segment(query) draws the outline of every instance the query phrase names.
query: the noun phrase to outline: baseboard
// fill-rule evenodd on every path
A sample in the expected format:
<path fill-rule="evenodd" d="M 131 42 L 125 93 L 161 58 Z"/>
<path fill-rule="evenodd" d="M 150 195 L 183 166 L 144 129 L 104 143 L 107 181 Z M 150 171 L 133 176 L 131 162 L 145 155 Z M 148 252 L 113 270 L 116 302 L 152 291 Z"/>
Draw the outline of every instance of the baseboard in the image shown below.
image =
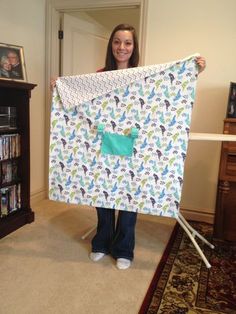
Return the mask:
<path fill-rule="evenodd" d="M 30 198 L 30 204 L 32 205 L 38 202 L 47 198 L 47 191 L 45 190 L 40 190 L 38 191 L 37 191 L 33 193 L 31 193 Z"/>
<path fill-rule="evenodd" d="M 182 215 L 183 215 L 186 220 L 192 220 L 197 221 L 204 222 L 212 224 L 214 223 L 214 213 L 209 213 L 198 211 L 193 210 L 189 209 L 181 208 L 180 210 Z"/>

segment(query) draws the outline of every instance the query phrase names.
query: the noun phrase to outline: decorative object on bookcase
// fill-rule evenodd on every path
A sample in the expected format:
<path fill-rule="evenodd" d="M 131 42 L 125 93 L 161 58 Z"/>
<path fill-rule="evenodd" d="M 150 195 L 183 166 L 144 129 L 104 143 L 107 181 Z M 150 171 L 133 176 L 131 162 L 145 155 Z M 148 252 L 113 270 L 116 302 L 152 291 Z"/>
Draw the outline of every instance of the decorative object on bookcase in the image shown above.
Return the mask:
<path fill-rule="evenodd" d="M 37 85 L 24 82 L 14 81 L 1 78 L 0 81 L 0 238 L 3 237 L 26 224 L 34 221 L 34 213 L 30 206 L 30 136 L 29 105 L 31 94 L 31 90 Z M 2 50 L 0 45 L 0 56 Z"/>
<path fill-rule="evenodd" d="M 8 80 L 23 81 L 27 81 L 26 69 L 24 55 L 23 47 L 4 43 L 0 43 L 0 79 Z"/>
<path fill-rule="evenodd" d="M 236 118 L 236 83 L 232 82 L 230 84 L 228 100 L 228 104 L 227 109 L 226 118 Z"/>
<path fill-rule="evenodd" d="M 14 107 L 0 107 L 0 130 L 5 129 L 16 129 L 16 108 Z"/>

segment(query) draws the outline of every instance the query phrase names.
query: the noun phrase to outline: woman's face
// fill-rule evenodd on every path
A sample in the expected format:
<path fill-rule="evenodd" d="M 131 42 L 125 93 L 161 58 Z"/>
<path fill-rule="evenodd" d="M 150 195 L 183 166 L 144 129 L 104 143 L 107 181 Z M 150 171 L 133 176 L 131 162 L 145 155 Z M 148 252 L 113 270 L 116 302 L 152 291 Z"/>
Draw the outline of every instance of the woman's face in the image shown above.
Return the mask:
<path fill-rule="evenodd" d="M 2 64 L 3 69 L 4 69 L 8 71 L 12 70 L 11 69 L 11 65 L 9 61 L 7 60 L 3 61 Z"/>
<path fill-rule="evenodd" d="M 117 64 L 117 68 L 120 69 L 128 68 L 129 64 L 129 60 L 133 52 L 134 48 L 133 36 L 132 32 L 131 32 L 127 30 L 120 30 L 115 33 L 112 42 L 112 52 Z"/>

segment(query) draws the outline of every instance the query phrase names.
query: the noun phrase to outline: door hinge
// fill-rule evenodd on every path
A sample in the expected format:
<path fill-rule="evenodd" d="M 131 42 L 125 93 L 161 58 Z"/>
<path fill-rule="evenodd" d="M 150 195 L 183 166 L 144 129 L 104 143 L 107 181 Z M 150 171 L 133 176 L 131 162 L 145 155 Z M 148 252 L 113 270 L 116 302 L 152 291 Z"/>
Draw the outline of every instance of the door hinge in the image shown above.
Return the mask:
<path fill-rule="evenodd" d="M 60 30 L 58 32 L 58 37 L 59 39 L 63 39 L 63 32 L 64 31 Z"/>

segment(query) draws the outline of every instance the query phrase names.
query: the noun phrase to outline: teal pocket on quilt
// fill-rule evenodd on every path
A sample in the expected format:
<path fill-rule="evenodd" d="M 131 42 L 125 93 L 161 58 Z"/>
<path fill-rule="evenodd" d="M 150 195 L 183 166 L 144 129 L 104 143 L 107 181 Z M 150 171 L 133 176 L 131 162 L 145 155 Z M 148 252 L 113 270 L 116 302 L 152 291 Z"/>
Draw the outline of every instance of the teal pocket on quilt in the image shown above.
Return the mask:
<path fill-rule="evenodd" d="M 134 144 L 135 140 L 138 136 L 138 130 L 135 128 L 131 128 L 131 131 L 129 135 L 124 135 L 113 133 L 108 132 L 104 132 L 104 126 L 105 125 L 99 124 L 97 129 L 98 133 L 102 136 L 101 151 L 102 155 L 108 155 L 106 154 L 113 155 L 125 156 L 129 156 L 131 157 L 133 153 Z"/>

